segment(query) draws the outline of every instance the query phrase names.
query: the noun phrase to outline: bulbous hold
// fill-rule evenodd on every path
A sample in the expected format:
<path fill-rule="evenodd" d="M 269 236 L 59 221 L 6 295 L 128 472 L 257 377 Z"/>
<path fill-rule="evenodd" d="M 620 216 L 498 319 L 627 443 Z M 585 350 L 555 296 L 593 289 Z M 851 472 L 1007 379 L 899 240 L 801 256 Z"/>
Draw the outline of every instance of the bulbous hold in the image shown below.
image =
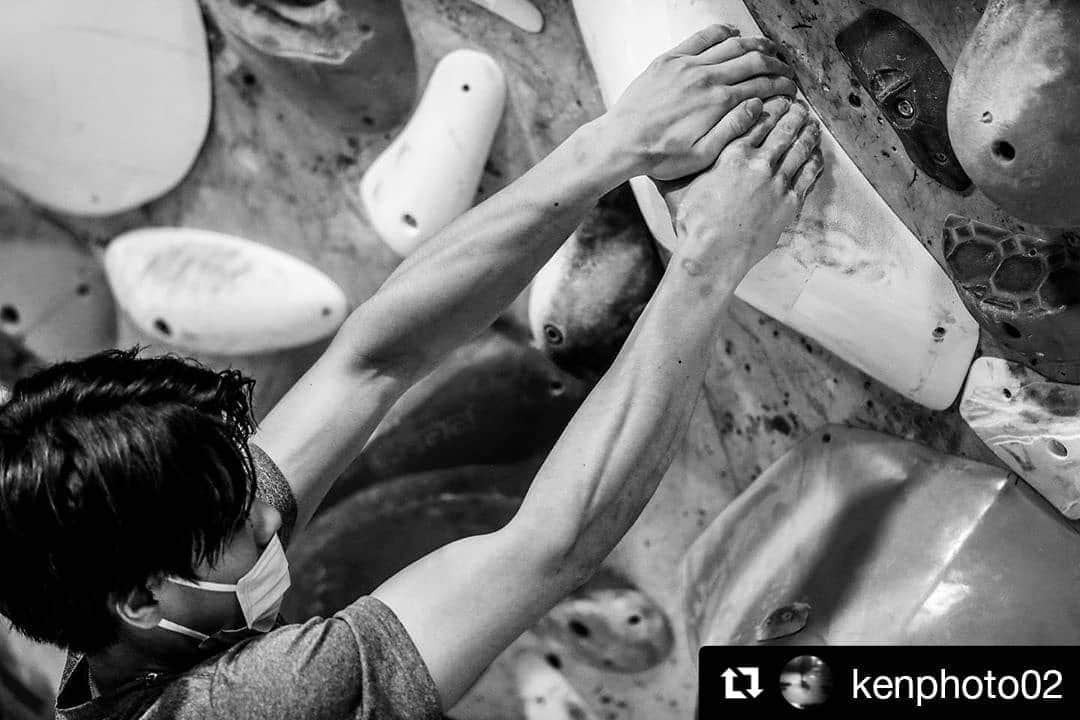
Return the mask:
<path fill-rule="evenodd" d="M 949 135 L 959 161 L 980 189 L 1009 213 L 1027 222 L 1056 227 L 1080 225 L 1080 127 L 1075 118 L 1080 106 L 1080 4 L 1072 0 L 992 0 L 957 62 L 948 102 Z"/>

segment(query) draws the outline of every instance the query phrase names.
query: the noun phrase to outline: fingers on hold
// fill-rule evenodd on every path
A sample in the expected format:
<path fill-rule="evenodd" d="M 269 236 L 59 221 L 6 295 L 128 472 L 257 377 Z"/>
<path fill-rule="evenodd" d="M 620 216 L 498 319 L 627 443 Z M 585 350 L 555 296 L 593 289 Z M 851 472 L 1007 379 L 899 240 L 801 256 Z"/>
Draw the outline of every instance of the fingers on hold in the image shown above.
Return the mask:
<path fill-rule="evenodd" d="M 763 144 L 772 164 L 776 166 L 792 146 L 810 116 L 807 106 L 800 101 L 795 101 L 784 115 L 778 121 Z"/>
<path fill-rule="evenodd" d="M 780 119 L 787 111 L 791 103 L 787 97 L 772 97 L 762 103 L 762 109 L 755 122 L 742 138 L 747 145 L 756 147 L 762 144 Z"/>
<path fill-rule="evenodd" d="M 755 50 L 723 63 L 708 66 L 712 72 L 729 84 L 737 84 L 752 78 L 766 76 L 777 76 L 783 78 L 791 78 L 793 73 L 789 66 L 770 54 Z M 770 94 L 783 94 L 780 92 L 774 92 Z"/>
<path fill-rule="evenodd" d="M 774 56 L 778 54 L 780 49 L 775 42 L 763 37 L 748 37 L 734 36 L 723 41 L 698 56 L 704 62 L 719 64 L 736 59 L 749 52 L 760 52 Z"/>
<path fill-rule="evenodd" d="M 792 189 L 801 200 L 807 196 L 814 186 L 824 169 L 824 160 L 820 149 L 816 149 L 807 161 L 799 170 L 795 177 L 792 185 Z"/>
<path fill-rule="evenodd" d="M 683 54 L 696 55 L 731 37 L 739 35 L 739 30 L 733 26 L 722 24 L 714 24 L 696 32 L 674 48 L 671 52 L 677 54 Z"/>
<path fill-rule="evenodd" d="M 739 100 L 751 97 L 769 98 L 779 95 L 793 97 L 797 91 L 794 81 L 790 77 L 775 75 L 765 75 L 748 79 L 730 86 L 729 90 L 735 98 Z"/>
<path fill-rule="evenodd" d="M 701 153 L 703 161 L 709 163 L 715 162 L 723 148 L 744 134 L 754 125 L 762 111 L 762 102 L 756 98 L 752 98 L 743 102 L 725 114 L 715 126 L 703 137 L 696 143 L 697 149 Z"/>
<path fill-rule="evenodd" d="M 800 129 L 794 141 L 788 150 L 781 163 L 780 174 L 784 179 L 790 183 L 798 172 L 809 160 L 819 145 L 821 132 L 819 123 L 811 117 Z"/>

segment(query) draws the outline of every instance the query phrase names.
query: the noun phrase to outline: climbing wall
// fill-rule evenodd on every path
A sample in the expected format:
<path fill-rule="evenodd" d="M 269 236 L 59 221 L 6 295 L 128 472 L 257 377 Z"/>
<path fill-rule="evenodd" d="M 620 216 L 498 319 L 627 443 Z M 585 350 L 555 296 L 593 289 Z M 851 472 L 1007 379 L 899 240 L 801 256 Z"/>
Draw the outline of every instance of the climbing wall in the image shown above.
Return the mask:
<path fill-rule="evenodd" d="M 377 158 L 389 156 L 441 59 L 460 49 L 485 52 L 497 66 L 506 90 L 497 124 L 481 144 L 491 150 L 478 174 L 476 202 L 503 188 L 604 107 L 570 1 L 535 0 L 544 29 L 531 33 L 466 0 L 342 1 L 336 12 L 374 19 L 340 24 L 340 15 L 294 15 L 327 33 L 303 34 L 261 15 L 242 15 L 233 0 L 206 0 L 203 10 L 212 80 L 213 117 L 193 166 L 174 189 L 131 210 L 97 217 L 71 214 L 7 189 L 0 191 L 0 257 L 16 257 L 28 243 L 60 249 L 73 277 L 50 302 L 63 312 L 42 313 L 29 291 L 0 300 L 0 387 L 51 361 L 106 347 L 144 343 L 153 352 L 179 351 L 218 366 L 235 366 L 256 377 L 256 413 L 262 416 L 316 358 L 328 340 L 237 353 L 183 342 L 150 317 L 144 323 L 114 307 L 103 282 L 103 258 L 116 237 L 150 226 L 187 227 L 223 233 L 287 253 L 320 271 L 353 308 L 373 293 L 410 245 L 382 241 L 362 180 Z M 652 502 L 606 564 L 602 579 L 569 599 L 504 653 L 451 715 L 461 720 L 532 717 L 540 696 L 606 720 L 691 718 L 697 685 L 680 566 L 690 546 L 719 514 L 774 462 L 828 422 L 899 436 L 934 451 L 1002 465 L 955 410 L 931 411 L 864 374 L 823 347 L 742 301 L 735 301 L 723 329 L 688 436 Z M 540 460 L 597 375 L 597 364 L 569 352 L 579 344 L 603 344 L 570 322 L 551 322 L 575 314 L 550 300 L 529 319 L 525 293 L 494 329 L 464 348 L 398 405 L 368 450 L 339 482 L 308 537 L 290 551 L 297 575 L 289 609 L 296 615 L 330 611 L 444 540 L 497 527 L 512 511 Z M 1066 243 L 1069 234 L 1017 220 L 977 190 L 952 190 L 916 168 L 897 133 L 837 47 L 835 38 L 865 10 L 864 2 L 748 0 L 747 6 L 765 34 L 786 44 L 803 93 L 862 175 L 938 263 L 950 264 L 941 229 L 950 215 Z M 606 247 L 606 262 L 647 270 L 613 294 L 634 298 L 654 284 L 658 261 L 634 205 L 616 195 L 607 199 L 542 277 L 578 299 L 596 285 L 566 279 L 569 256 L 597 251 L 604 239 L 619 236 L 622 245 Z M 881 0 L 873 5 L 903 17 L 951 70 L 983 12 L 983 1 Z M 387 56 L 386 95 L 371 78 L 344 78 L 267 59 L 267 48 L 295 57 L 351 52 L 356 42 L 371 39 Z M 77 346 L 54 341 L 64 317 L 96 319 Z M 981 351 L 1014 360 L 1025 355 L 983 332 Z M 335 104 L 313 87 L 335 86 L 354 100 Z M 390 220 L 408 227 L 422 229 L 412 213 L 395 209 Z M 610 313 L 632 313 L 635 301 L 609 307 Z M 378 546 L 387 535 L 409 540 Z"/>

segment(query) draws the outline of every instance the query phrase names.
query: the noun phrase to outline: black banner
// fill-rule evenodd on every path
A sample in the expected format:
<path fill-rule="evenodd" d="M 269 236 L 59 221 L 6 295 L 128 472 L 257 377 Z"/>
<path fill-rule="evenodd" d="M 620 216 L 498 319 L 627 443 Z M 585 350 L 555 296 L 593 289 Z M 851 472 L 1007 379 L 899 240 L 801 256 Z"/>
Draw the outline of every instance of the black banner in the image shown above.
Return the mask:
<path fill-rule="evenodd" d="M 698 720 L 754 718 L 865 712 L 861 717 L 957 718 L 959 712 L 993 709 L 1024 712 L 1024 718 L 1080 717 L 1080 647 L 902 646 L 704 646 L 699 653 Z"/>

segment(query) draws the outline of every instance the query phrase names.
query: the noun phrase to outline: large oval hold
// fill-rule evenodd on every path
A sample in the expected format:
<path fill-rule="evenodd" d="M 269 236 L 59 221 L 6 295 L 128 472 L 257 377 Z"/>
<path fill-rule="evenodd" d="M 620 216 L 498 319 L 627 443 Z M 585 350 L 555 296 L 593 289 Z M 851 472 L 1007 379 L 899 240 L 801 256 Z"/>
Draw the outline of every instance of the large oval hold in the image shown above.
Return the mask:
<path fill-rule="evenodd" d="M 979 188 L 1008 212 L 1025 221 L 1048 226 L 1072 226 L 1080 224 L 1080 129 L 1080 102 L 1080 2 L 1058 0 L 991 0 L 958 60 L 948 100 L 948 132 L 958 159 Z"/>
<path fill-rule="evenodd" d="M 400 0 L 257 0 L 205 0 L 208 7 L 229 38 L 230 47 L 264 81 L 325 126 L 347 132 L 382 132 L 404 121 L 416 97 L 417 71 L 412 38 Z"/>
<path fill-rule="evenodd" d="M 399 135 L 369 167 L 360 184 L 361 197 L 369 220 L 388 246 L 402 256 L 407 256 L 421 243 L 472 206 L 505 104 L 506 86 L 502 71 L 492 58 L 478 51 L 463 49 L 447 54 L 437 65 L 414 115 Z"/>
<path fill-rule="evenodd" d="M 346 314 L 346 299 L 342 290 L 323 272 L 292 256 L 255 242 L 215 232 L 182 228 L 154 228 L 132 231 L 112 240 L 105 254 L 105 269 L 117 302 L 141 330 L 170 345 L 190 351 L 221 355 L 255 354 L 307 344 L 335 332 Z"/>
<path fill-rule="evenodd" d="M 190 0 L 6 0 L 0 32 L 0 178 L 39 203 L 62 212 L 97 216 L 126 211 L 166 193 L 187 174 L 205 137 L 210 118 L 211 86 L 207 42 L 197 1 Z"/>
<path fill-rule="evenodd" d="M 1080 386 L 1049 382 L 1042 376 L 1020 364 L 993 357 L 981 357 L 973 363 L 960 404 L 960 414 L 983 442 L 1007 465 L 1037 490 L 1064 515 L 1071 519 L 1080 519 Z"/>
<path fill-rule="evenodd" d="M 888 206 L 822 122 L 821 148 L 826 166 L 795 224 L 784 233 L 777 248 L 753 268 L 735 290 L 737 297 L 809 337 L 854 366 L 912 400 L 934 409 L 946 409 L 958 394 L 978 341 L 978 326 L 967 311 L 949 279 L 920 241 Z M 610 106 L 653 58 L 710 24 L 723 23 L 737 27 L 745 37 L 763 34 L 742 0 L 574 0 L 574 7 L 605 103 Z M 647 224 L 657 240 L 671 250 L 676 241 L 667 207 L 652 181 L 644 176 L 630 180 Z"/>
<path fill-rule="evenodd" d="M 864 430 L 828 425 L 803 441 L 771 466 L 714 520 L 689 549 L 682 566 L 682 589 L 691 648 L 706 644 L 754 644 L 767 637 L 776 644 L 807 645 L 856 644 L 1070 644 L 1080 642 L 1080 619 L 1075 610 L 1080 587 L 1080 538 L 1073 527 L 1034 492 L 1004 469 L 945 454 L 908 441 Z M 794 621 L 772 629 L 769 622 L 779 617 Z"/>

